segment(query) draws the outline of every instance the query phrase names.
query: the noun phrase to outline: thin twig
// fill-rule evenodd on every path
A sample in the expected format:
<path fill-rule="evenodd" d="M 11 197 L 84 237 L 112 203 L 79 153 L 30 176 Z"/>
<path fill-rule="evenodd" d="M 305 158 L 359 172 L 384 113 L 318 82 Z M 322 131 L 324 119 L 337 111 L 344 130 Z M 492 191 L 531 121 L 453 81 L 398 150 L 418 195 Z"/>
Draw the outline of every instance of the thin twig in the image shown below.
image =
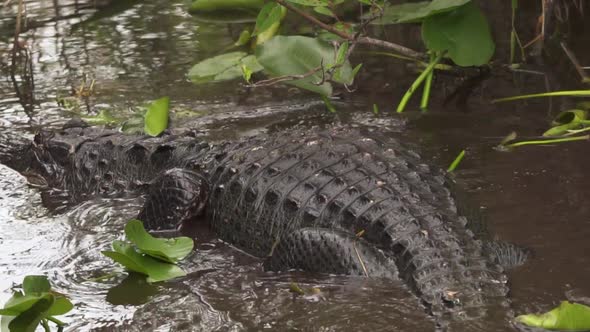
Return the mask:
<path fill-rule="evenodd" d="M 246 87 L 255 87 L 268 86 L 280 83 L 286 81 L 297 80 L 306 78 L 320 71 L 324 72 L 324 67 L 322 63 L 321 65 L 303 74 L 297 75 L 288 75 L 276 77 L 265 80 L 259 81 L 252 84 L 246 85 Z"/>
<path fill-rule="evenodd" d="M 565 53 L 568 57 L 579 74 L 584 82 L 586 82 L 590 80 L 590 79 L 580 64 L 576 57 L 567 46 L 563 41 L 560 44 Z"/>
<path fill-rule="evenodd" d="M 376 46 L 393 50 L 397 52 L 410 57 L 419 59 L 424 57 L 423 54 L 406 47 L 397 44 L 382 40 L 363 36 L 363 37 L 351 35 L 343 31 L 337 29 L 319 20 L 313 16 L 283 0 L 273 0 L 277 3 L 283 6 L 289 10 L 299 15 L 310 22 L 329 32 L 330 32 L 344 39 L 361 44 Z"/>

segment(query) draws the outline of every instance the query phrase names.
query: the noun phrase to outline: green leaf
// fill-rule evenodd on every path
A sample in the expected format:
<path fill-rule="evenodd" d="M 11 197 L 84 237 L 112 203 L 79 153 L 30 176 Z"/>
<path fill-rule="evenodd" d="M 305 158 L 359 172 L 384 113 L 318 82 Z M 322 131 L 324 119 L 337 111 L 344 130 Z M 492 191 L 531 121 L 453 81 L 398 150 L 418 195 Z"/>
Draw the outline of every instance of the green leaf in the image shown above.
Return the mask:
<path fill-rule="evenodd" d="M 167 239 L 159 238 L 154 237 L 146 231 L 141 221 L 137 220 L 130 220 L 125 227 L 125 232 L 127 239 L 137 246 L 140 251 L 153 257 L 170 263 L 175 263 L 184 258 L 193 250 L 193 239 L 186 237 L 179 237 Z"/>
<path fill-rule="evenodd" d="M 24 295 L 20 292 L 15 292 L 11 298 L 5 303 L 4 308 L 0 312 L 1 315 L 6 315 L 15 316 L 27 310 L 35 303 L 39 300 L 40 296 L 34 295 Z"/>
<path fill-rule="evenodd" d="M 168 126 L 169 102 L 169 97 L 164 97 L 154 101 L 147 107 L 147 111 L 145 117 L 144 132 L 151 136 L 157 136 L 161 134 Z"/>
<path fill-rule="evenodd" d="M 185 276 L 186 274 L 181 268 L 174 264 L 166 263 L 158 260 L 149 256 L 138 253 L 130 244 L 120 241 L 113 241 L 113 247 L 114 251 L 103 251 L 102 254 L 121 264 L 128 269 L 148 276 L 147 281 L 150 282 L 156 282 L 168 280 L 178 277 Z"/>
<path fill-rule="evenodd" d="M 234 44 L 236 46 L 242 46 L 247 44 L 250 40 L 252 36 L 251 35 L 249 30 L 245 29 L 240 33 L 240 35 L 238 39 Z"/>
<path fill-rule="evenodd" d="M 264 0 L 196 0 L 192 2 L 189 12 L 208 12 L 215 11 L 238 10 L 257 10 L 263 7 L 264 3 Z"/>
<path fill-rule="evenodd" d="M 282 6 L 274 2 L 270 2 L 262 8 L 257 17 L 254 32 L 251 36 L 255 36 L 259 33 L 263 32 L 267 30 L 274 24 L 281 21 L 282 17 Z"/>
<path fill-rule="evenodd" d="M 437 52 L 448 52 L 449 57 L 459 66 L 479 66 L 488 63 L 495 51 L 495 47 L 487 20 L 477 5 L 473 3 L 469 3 L 450 12 L 429 17 L 424 20 L 422 27 L 422 37 L 428 49 Z"/>
<path fill-rule="evenodd" d="M 533 314 L 521 315 L 515 318 L 519 322 L 532 327 L 538 327 L 551 330 L 572 331 L 583 331 L 590 330 L 590 307 L 580 304 L 563 301 L 560 306 L 544 314 Z"/>
<path fill-rule="evenodd" d="M 435 0 L 433 1 L 427 1 L 412 3 L 405 3 L 397 5 L 389 5 L 384 8 L 382 17 L 372 23 L 381 25 L 416 22 L 419 22 L 430 16 L 447 12 L 462 6 L 471 1 L 472 0 Z M 372 14 L 370 13 L 364 16 L 366 18 L 370 17 Z"/>
<path fill-rule="evenodd" d="M 314 7 L 321 6 L 327 6 L 331 3 L 330 2 L 329 0 L 287 0 L 288 2 L 301 5 L 304 6 L 310 6 Z"/>
<path fill-rule="evenodd" d="M 262 66 L 257 61 L 255 57 L 244 52 L 231 52 L 210 58 L 200 62 L 192 67 L 188 74 L 189 77 L 193 83 L 198 84 L 222 81 L 238 78 L 242 76 L 242 71 L 241 67 L 244 63 L 253 73 L 263 70 Z"/>
<path fill-rule="evenodd" d="M 332 11 L 330 8 L 323 6 L 316 6 L 318 7 L 314 7 L 314 11 L 320 14 L 332 17 L 336 17 L 336 16 Z"/>
<path fill-rule="evenodd" d="M 256 54 L 258 61 L 269 75 L 274 77 L 298 75 L 309 75 L 304 78 L 284 82 L 326 96 L 332 95 L 332 85 L 328 82 L 324 82 L 320 85 L 315 84 L 322 81 L 322 74 L 321 69 L 314 73 L 310 74 L 313 70 L 317 69 L 323 64 L 324 68 L 328 68 L 334 64 L 336 56 L 333 47 L 327 43 L 315 38 L 300 36 L 276 36 L 264 44 L 258 46 L 256 50 Z M 340 74 L 341 82 L 348 83 L 350 79 L 350 75 L 344 75 Z M 346 69 L 351 71 L 349 62 L 346 62 L 339 70 L 346 71 Z"/>
<path fill-rule="evenodd" d="M 51 287 L 49 282 L 46 276 L 42 275 L 29 275 L 24 278 L 23 283 L 23 290 L 26 295 L 39 295 L 42 293 L 46 293 L 50 291 Z"/>
<path fill-rule="evenodd" d="M 54 303 L 49 310 L 47 314 L 47 316 L 57 316 L 65 314 L 72 310 L 74 306 L 68 298 L 59 295 L 53 294 L 55 297 L 55 301 Z"/>
<path fill-rule="evenodd" d="M 587 111 L 581 110 L 569 110 L 559 113 L 555 118 L 552 123 L 553 127 L 543 133 L 543 136 L 558 136 L 566 134 L 571 130 L 574 130 L 582 128 L 587 124 L 590 124 L 590 121 L 587 121 Z"/>
<path fill-rule="evenodd" d="M 106 125 L 115 123 L 120 122 L 107 110 L 102 110 L 96 115 L 82 115 L 81 118 L 86 122 L 92 125 Z"/>
<path fill-rule="evenodd" d="M 9 328 L 10 332 L 34 332 L 42 319 L 46 317 L 48 310 L 51 308 L 55 301 L 55 297 L 51 294 L 47 294 L 37 300 L 31 307 L 14 318 L 9 324 Z"/>

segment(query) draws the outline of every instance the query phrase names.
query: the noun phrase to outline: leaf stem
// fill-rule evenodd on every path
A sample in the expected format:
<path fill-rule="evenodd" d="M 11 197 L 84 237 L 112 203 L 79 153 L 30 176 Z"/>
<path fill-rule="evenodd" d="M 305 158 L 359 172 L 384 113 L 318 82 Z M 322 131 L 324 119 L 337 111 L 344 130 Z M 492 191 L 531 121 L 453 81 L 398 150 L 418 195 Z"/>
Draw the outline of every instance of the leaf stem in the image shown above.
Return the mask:
<path fill-rule="evenodd" d="M 579 97 L 590 97 L 590 90 L 572 90 L 570 91 L 558 91 L 543 93 L 523 95 L 508 97 L 496 99 L 492 100 L 492 103 L 496 103 L 501 102 L 519 100 L 524 99 L 544 97 L 564 96 Z"/>
<path fill-rule="evenodd" d="M 462 150 L 454 160 L 451 164 L 447 170 L 449 173 L 454 171 L 465 156 L 465 150 Z"/>
<path fill-rule="evenodd" d="M 546 144 L 557 143 L 573 141 L 577 141 L 586 140 L 590 139 L 590 135 L 584 135 L 586 136 L 572 137 L 567 137 L 555 139 L 543 140 L 538 140 L 526 141 L 518 142 L 506 145 L 506 147 L 513 148 L 521 146 L 530 145 L 541 145 Z"/>
<path fill-rule="evenodd" d="M 427 77 L 434 69 L 435 65 L 443 58 L 443 53 L 441 53 L 432 61 L 430 63 L 425 69 L 418 77 L 410 87 L 403 97 L 398 106 L 397 111 L 399 113 L 403 112 L 409 100 L 413 94 Z"/>
<path fill-rule="evenodd" d="M 420 107 L 423 112 L 426 112 L 428 107 L 429 100 L 434 73 L 434 69 L 433 71 L 432 69 L 426 78 L 426 83 L 425 81 Z M 435 60 L 434 59 L 434 55 L 431 55 L 431 61 Z"/>

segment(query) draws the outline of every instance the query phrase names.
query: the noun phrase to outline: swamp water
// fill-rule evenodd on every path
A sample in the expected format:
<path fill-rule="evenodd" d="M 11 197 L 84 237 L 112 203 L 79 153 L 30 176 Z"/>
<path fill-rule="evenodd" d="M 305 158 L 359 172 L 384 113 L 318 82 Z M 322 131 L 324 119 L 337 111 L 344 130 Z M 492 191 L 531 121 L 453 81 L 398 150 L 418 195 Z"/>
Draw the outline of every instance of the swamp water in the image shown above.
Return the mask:
<path fill-rule="evenodd" d="M 455 174 L 466 196 L 497 237 L 532 249 L 535 255 L 525 265 L 509 272 L 513 308 L 516 313 L 546 311 L 565 298 L 582 300 L 590 298 L 590 216 L 587 142 L 545 147 L 529 147 L 503 153 L 492 148 L 513 129 L 525 137 L 539 135 L 562 105 L 557 100 L 489 105 L 490 98 L 545 90 L 546 77 L 554 89 L 566 87 L 574 73 L 570 68 L 559 73 L 567 78 L 516 73 L 501 75 L 482 81 L 467 97 L 445 104 L 457 84 L 438 83 L 429 114 L 419 116 L 416 111 L 402 119 L 389 113 L 416 75 L 402 63 L 383 58 L 363 57 L 367 71 L 361 73 L 358 91 L 335 102 L 338 113 L 329 115 L 317 97 L 285 86 L 248 90 L 239 82 L 194 86 L 185 76 L 192 64 L 222 52 L 238 37 L 243 25 L 214 22 L 189 16 L 182 1 L 120 1 L 117 5 L 96 11 L 90 3 L 95 2 L 27 0 L 27 16 L 32 28 L 21 35 L 31 53 L 32 75 L 12 75 L 9 67 L 15 4 L 0 8 L 0 130 L 28 137 L 39 126 L 57 128 L 78 112 L 109 110 L 128 115 L 133 107 L 160 96 L 170 96 L 175 117 L 172 123 L 197 128 L 212 138 L 231 138 L 302 125 L 332 122 L 371 123 L 386 127 L 419 147 L 426 159 L 445 168 L 463 148 L 468 152 Z M 0 304 L 5 302 L 26 274 L 47 274 L 55 290 L 68 295 L 76 308 L 62 319 L 69 323 L 66 331 L 240 331 L 244 330 L 361 331 L 433 331 L 433 322 L 401 282 L 300 273 L 280 274 L 263 272 L 259 261 L 215 239 L 197 240 L 197 248 L 181 266 L 191 274 L 183 279 L 154 285 L 142 283 L 122 273 L 111 279 L 99 278 L 121 269 L 99 253 L 110 248 L 111 241 L 120 237 L 126 220 L 138 213 L 140 199 L 93 200 L 57 216 L 42 207 L 40 194 L 18 174 L 0 164 Z M 75 107 L 62 107 L 55 101 L 94 80 L 94 93 L 86 101 L 83 97 Z M 496 35 L 507 36 L 505 27 L 509 8 L 498 6 L 489 10 Z M 587 33 L 572 46 L 581 60 L 590 59 L 588 27 L 576 27 Z M 420 36 L 411 31 L 386 31 L 390 38 L 414 47 Z M 289 291 L 292 281 L 304 288 L 319 287 L 320 294 L 298 297 Z M 505 322 L 481 322 L 482 331 L 503 331 L 514 329 Z M 539 8 L 529 8 L 531 14 L 522 16 L 523 25 L 530 24 Z M 375 102 L 385 114 L 375 116 L 370 112 Z M 506 54 L 506 41 L 498 41 L 498 53 Z M 23 86 L 34 87 L 33 94 L 23 93 Z"/>

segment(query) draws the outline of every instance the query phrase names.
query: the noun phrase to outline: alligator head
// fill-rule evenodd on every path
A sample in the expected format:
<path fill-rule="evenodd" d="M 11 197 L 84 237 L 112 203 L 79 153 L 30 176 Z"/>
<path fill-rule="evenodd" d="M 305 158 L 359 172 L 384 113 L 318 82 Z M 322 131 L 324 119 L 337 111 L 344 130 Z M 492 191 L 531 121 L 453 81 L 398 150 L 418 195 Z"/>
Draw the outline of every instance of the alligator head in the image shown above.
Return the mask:
<path fill-rule="evenodd" d="M 20 172 L 24 171 L 30 163 L 29 157 L 32 146 L 31 141 L 21 136 L 15 134 L 9 131 L 0 132 L 0 163 L 5 165 Z"/>
<path fill-rule="evenodd" d="M 75 149 L 73 145 L 64 140 L 56 140 L 52 138 L 57 134 L 47 130 L 43 130 L 37 133 L 32 141 L 11 134 L 5 133 L 0 136 L 0 163 L 4 164 L 24 175 L 32 185 L 48 186 L 58 186 L 63 177 L 65 167 L 69 164 L 69 154 Z"/>

